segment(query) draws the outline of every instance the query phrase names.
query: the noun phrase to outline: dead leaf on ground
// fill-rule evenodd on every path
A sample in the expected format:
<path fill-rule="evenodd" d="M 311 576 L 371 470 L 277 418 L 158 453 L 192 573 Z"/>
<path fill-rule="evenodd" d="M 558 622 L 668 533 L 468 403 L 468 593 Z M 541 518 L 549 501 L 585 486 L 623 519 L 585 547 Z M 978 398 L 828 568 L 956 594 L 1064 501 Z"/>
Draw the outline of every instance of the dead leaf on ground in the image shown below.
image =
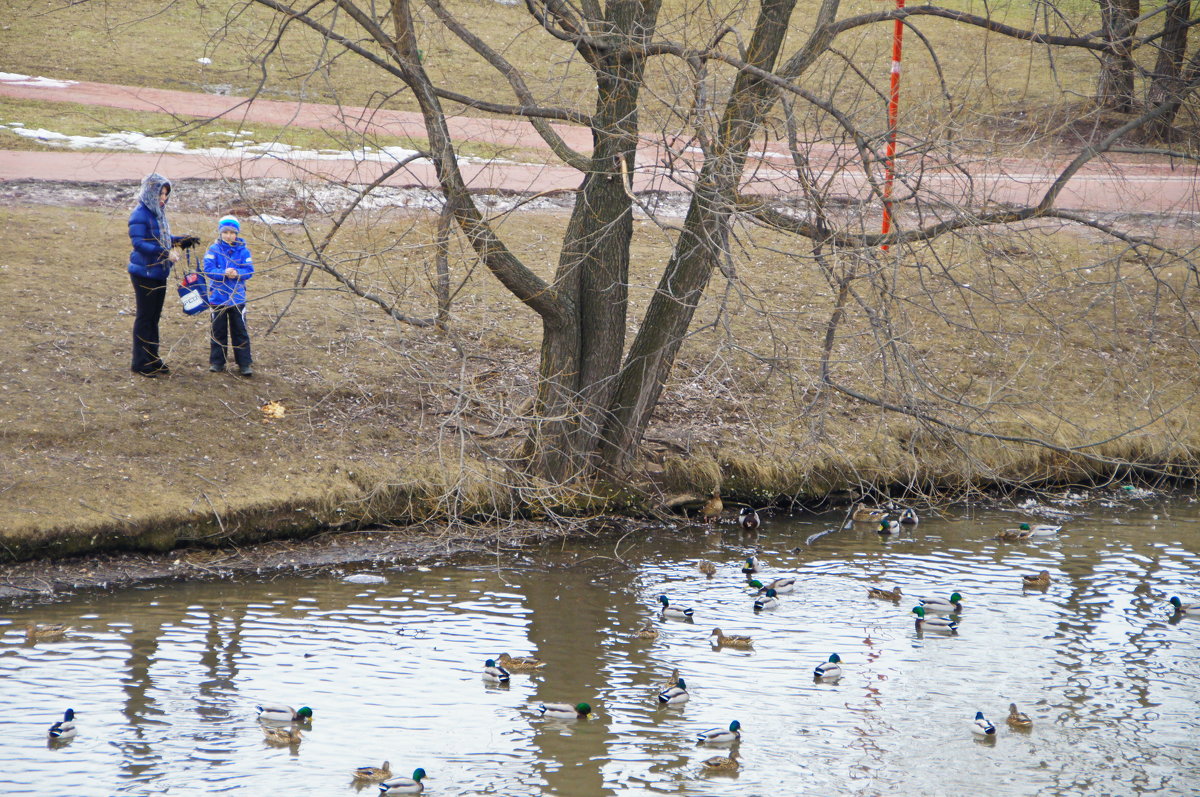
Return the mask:
<path fill-rule="evenodd" d="M 274 420 L 280 419 L 284 417 L 286 413 L 286 408 L 282 403 L 275 401 L 270 401 L 260 407 L 260 411 L 264 414 L 263 423 L 268 423 Z"/>

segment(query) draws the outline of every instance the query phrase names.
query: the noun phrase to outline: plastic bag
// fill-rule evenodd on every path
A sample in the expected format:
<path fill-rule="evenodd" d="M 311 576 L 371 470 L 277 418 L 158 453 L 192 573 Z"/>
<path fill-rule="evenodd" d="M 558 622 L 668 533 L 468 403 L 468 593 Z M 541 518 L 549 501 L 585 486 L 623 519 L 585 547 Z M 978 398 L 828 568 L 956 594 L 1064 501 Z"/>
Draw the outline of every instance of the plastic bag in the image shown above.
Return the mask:
<path fill-rule="evenodd" d="M 194 315 L 203 311 L 208 308 L 207 289 L 207 284 L 203 275 L 196 272 L 185 274 L 177 290 L 179 294 L 183 312 L 187 315 Z"/>

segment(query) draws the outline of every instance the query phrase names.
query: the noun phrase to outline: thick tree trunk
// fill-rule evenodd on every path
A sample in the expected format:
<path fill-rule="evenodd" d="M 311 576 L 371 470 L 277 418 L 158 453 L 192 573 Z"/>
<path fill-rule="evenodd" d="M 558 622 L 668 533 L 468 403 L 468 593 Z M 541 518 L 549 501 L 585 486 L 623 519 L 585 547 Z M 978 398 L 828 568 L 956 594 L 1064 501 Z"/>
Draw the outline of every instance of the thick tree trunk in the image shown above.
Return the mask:
<path fill-rule="evenodd" d="M 1159 41 L 1159 50 L 1150 85 L 1147 91 L 1147 106 L 1153 107 L 1163 103 L 1173 104 L 1168 113 L 1153 122 L 1146 130 L 1146 139 L 1153 141 L 1171 140 L 1174 121 L 1183 94 L 1185 83 L 1182 73 L 1187 44 L 1191 6 L 1191 0 L 1169 0 L 1162 37 Z"/>
<path fill-rule="evenodd" d="M 638 136 L 638 101 L 645 63 L 644 57 L 629 54 L 655 29 L 660 3 L 619 0 L 609 3 L 603 29 L 623 46 L 603 52 L 584 50 L 597 78 L 597 101 L 593 121 L 593 151 L 591 167 L 580 188 L 564 240 L 554 284 L 560 296 L 574 297 L 566 323 L 544 323 L 536 422 L 530 437 L 531 468 L 536 474 L 562 482 L 589 475 L 624 351 L 628 296 L 629 248 L 632 237 L 632 196 L 623 175 L 632 171 Z"/>
<path fill-rule="evenodd" d="M 702 168 L 682 232 L 623 367 L 604 433 L 600 455 L 604 466 L 617 472 L 625 468 L 636 452 L 701 297 L 721 254 L 730 210 L 736 198 L 748 146 L 776 96 L 774 86 L 744 71 L 738 76 L 722 117 L 719 133 Z M 796 0 L 764 0 L 745 60 L 766 72 L 774 68 Z"/>
<path fill-rule="evenodd" d="M 1135 109 L 1134 65 L 1129 52 L 1133 37 L 1136 33 L 1136 25 L 1131 23 L 1140 14 L 1140 0 L 1099 0 L 1104 38 L 1115 47 L 1116 53 L 1101 55 L 1101 69 L 1097 90 L 1097 102 L 1101 107 L 1129 114 Z"/>

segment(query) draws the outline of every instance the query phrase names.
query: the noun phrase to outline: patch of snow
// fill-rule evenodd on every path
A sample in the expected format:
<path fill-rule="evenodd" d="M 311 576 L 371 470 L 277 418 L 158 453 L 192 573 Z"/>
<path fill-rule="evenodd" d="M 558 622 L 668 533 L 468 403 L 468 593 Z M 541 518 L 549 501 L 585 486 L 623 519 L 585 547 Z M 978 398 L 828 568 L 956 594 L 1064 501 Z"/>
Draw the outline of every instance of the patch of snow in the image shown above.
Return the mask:
<path fill-rule="evenodd" d="M 263 223 L 270 225 L 296 225 L 304 223 L 302 219 L 285 217 L 268 214 L 259 214 L 258 219 Z"/>
<path fill-rule="evenodd" d="M 253 158 L 268 157 L 286 161 L 297 160 L 352 160 L 358 162 L 397 162 L 417 151 L 394 147 L 378 150 L 359 149 L 347 151 L 331 150 L 305 150 L 280 142 L 231 142 L 229 147 L 212 147 L 190 148 L 182 142 L 132 131 L 125 131 L 95 136 L 73 136 L 43 129 L 27 129 L 17 123 L 0 124 L 0 129 L 6 129 L 21 136 L 72 149 L 87 148 L 126 151 L 136 151 L 154 154 L 179 154 L 196 156 Z"/>
<path fill-rule="evenodd" d="M 18 85 L 39 88 L 64 88 L 76 84 L 76 81 L 51 79 L 39 76 L 35 77 L 13 73 L 0 72 L 0 82 L 8 83 L 14 85 Z"/>
<path fill-rule="evenodd" d="M 208 65 L 212 63 L 212 59 L 205 57 L 197 58 L 197 62 L 203 65 Z"/>

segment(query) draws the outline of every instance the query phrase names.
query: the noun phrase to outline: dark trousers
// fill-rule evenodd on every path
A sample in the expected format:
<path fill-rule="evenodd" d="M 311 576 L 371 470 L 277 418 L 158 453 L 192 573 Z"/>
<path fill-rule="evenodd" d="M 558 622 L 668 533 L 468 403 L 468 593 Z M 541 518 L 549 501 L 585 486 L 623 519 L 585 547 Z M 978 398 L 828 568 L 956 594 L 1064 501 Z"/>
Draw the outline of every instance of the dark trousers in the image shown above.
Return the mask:
<path fill-rule="evenodd" d="M 166 280 L 149 279 L 130 274 L 135 295 L 136 309 L 133 331 L 131 370 L 142 373 L 152 372 L 164 367 L 159 355 L 159 323 L 166 293 Z"/>
<path fill-rule="evenodd" d="M 239 305 L 212 307 L 210 347 L 210 365 L 225 366 L 227 358 L 225 348 L 227 338 L 233 348 L 234 358 L 239 368 L 249 367 L 252 363 L 250 342 L 245 320 L 245 304 Z"/>

